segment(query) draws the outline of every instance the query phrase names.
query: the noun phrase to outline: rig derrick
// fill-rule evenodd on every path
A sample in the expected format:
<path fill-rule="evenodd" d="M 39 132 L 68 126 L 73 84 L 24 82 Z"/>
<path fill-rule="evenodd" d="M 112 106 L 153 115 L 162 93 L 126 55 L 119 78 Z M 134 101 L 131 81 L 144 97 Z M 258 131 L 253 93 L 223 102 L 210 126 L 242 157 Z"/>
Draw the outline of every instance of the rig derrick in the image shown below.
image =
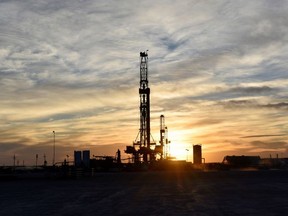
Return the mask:
<path fill-rule="evenodd" d="M 168 141 L 168 129 L 166 125 L 165 124 L 165 119 L 164 115 L 161 115 L 160 118 L 160 146 L 156 146 L 155 150 L 160 154 L 160 159 L 166 159 L 168 158 L 168 154 L 170 154 L 169 149 L 169 145 L 170 141 Z"/>
<path fill-rule="evenodd" d="M 140 127 L 139 132 L 134 142 L 133 141 L 133 146 L 127 146 L 125 152 L 128 154 L 132 154 L 134 164 L 142 161 L 146 163 L 156 160 L 156 154 L 155 150 L 156 144 L 153 140 L 151 143 L 150 124 L 150 89 L 148 83 L 149 83 L 148 78 L 148 55 L 147 51 L 145 52 L 140 52 L 140 84 L 139 88 L 140 104 L 139 108 L 140 110 Z"/>

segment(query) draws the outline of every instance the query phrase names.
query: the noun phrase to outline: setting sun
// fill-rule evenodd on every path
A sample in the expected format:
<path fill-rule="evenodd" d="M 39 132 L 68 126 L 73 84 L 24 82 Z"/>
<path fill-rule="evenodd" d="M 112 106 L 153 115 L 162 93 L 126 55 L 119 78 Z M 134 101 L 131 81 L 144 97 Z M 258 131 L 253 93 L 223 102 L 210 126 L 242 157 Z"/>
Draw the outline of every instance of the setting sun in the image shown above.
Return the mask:
<path fill-rule="evenodd" d="M 176 160 L 186 160 L 191 161 L 193 152 L 193 142 L 192 144 L 189 140 L 191 139 L 189 137 L 194 134 L 194 131 L 189 129 L 190 130 L 174 130 L 173 128 L 173 132 L 171 129 L 169 132 L 169 140 L 171 141 L 169 145 L 167 147 L 167 155 L 171 157 L 175 157 Z"/>
<path fill-rule="evenodd" d="M 188 162 L 191 159 L 192 149 L 191 147 L 188 147 L 188 145 L 181 143 L 171 143 L 168 147 L 167 151 L 167 155 L 171 157 L 175 157 L 176 160 L 187 160 L 188 158 Z"/>

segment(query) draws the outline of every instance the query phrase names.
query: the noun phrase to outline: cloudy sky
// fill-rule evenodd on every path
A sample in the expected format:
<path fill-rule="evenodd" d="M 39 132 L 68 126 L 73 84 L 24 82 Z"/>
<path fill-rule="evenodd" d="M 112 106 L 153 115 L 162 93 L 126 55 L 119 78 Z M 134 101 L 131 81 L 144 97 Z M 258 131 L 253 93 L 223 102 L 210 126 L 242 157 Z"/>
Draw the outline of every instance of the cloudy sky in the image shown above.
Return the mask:
<path fill-rule="evenodd" d="M 123 151 L 126 145 L 131 145 L 137 135 L 139 128 L 139 52 L 149 49 L 149 83 L 151 90 L 151 131 L 155 141 L 159 141 L 159 116 L 164 113 L 171 143 L 171 151 L 180 159 L 186 159 L 188 149 L 192 150 L 192 144 L 202 143 L 203 155 L 208 162 L 221 161 L 225 155 L 259 155 L 263 157 L 276 156 L 288 157 L 288 119 L 287 115 L 288 107 L 288 1 L 228 1 L 224 0 L 212 1 L 189 0 L 185 1 L 153 0 L 140 1 L 128 0 L 124 1 L 90 0 L 0 0 L 0 9 L 0 164 L 12 164 L 14 153 L 19 163 L 33 164 L 37 153 L 41 164 L 45 153 L 48 163 L 52 162 L 53 131 L 56 131 L 56 160 L 61 161 L 68 155 L 72 156 L 74 150 L 90 149 L 93 155 L 114 155 L 118 148 L 122 151 L 123 157 L 127 156 Z M 189 161 L 193 158 L 188 154 Z"/>

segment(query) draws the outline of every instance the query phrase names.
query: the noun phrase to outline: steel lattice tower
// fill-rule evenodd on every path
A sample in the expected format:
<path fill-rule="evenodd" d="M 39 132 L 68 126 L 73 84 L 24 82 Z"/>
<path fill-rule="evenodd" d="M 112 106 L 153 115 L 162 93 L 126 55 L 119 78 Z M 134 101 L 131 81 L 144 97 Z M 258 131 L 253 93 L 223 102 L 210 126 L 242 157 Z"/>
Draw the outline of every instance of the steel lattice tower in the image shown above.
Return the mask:
<path fill-rule="evenodd" d="M 140 103 L 140 130 L 139 128 L 140 141 L 139 146 L 140 144 L 140 152 L 142 148 L 143 149 L 141 153 L 143 153 L 143 161 L 146 162 L 148 161 L 148 157 L 150 149 L 150 89 L 148 85 L 148 56 L 147 51 L 145 52 L 140 52 L 140 85 L 139 89 Z"/>
<path fill-rule="evenodd" d="M 164 115 L 161 115 L 160 118 L 160 142 L 161 148 L 161 152 L 160 156 L 162 160 L 163 159 L 164 147 L 166 140 L 166 131 L 167 127 L 165 125 L 165 119 Z"/>
<path fill-rule="evenodd" d="M 137 136 L 134 142 L 133 141 L 133 146 L 126 146 L 125 153 L 134 155 L 133 156 L 132 160 L 136 163 L 141 162 L 141 157 L 143 158 L 143 162 L 150 162 L 156 160 L 156 154 L 159 154 L 155 141 L 154 142 L 153 138 L 151 143 L 150 124 L 150 89 L 148 83 L 148 55 L 147 51 L 145 52 L 140 52 L 140 79 L 139 88 L 140 104 L 139 108 L 140 114 L 140 128 Z"/>
<path fill-rule="evenodd" d="M 160 147 L 156 146 L 157 147 L 161 149 L 157 152 L 160 153 L 160 159 L 166 159 L 168 158 L 168 154 L 170 154 L 169 145 L 170 141 L 168 139 L 168 129 L 166 125 L 165 124 L 165 119 L 164 115 L 161 115 L 160 118 Z"/>

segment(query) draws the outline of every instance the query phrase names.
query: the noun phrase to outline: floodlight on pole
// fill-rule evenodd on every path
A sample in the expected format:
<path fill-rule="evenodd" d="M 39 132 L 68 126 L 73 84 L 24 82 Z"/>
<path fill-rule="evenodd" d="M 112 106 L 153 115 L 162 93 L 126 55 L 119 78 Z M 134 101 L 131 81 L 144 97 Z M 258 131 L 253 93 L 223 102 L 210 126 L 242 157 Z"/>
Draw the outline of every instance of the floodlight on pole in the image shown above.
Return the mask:
<path fill-rule="evenodd" d="M 53 163 L 52 161 L 53 165 L 52 163 L 53 167 L 55 164 L 55 133 L 57 132 L 53 131 L 54 138 L 53 151 Z"/>
<path fill-rule="evenodd" d="M 188 163 L 188 159 L 189 149 L 184 149 L 187 151 L 186 160 Z"/>

